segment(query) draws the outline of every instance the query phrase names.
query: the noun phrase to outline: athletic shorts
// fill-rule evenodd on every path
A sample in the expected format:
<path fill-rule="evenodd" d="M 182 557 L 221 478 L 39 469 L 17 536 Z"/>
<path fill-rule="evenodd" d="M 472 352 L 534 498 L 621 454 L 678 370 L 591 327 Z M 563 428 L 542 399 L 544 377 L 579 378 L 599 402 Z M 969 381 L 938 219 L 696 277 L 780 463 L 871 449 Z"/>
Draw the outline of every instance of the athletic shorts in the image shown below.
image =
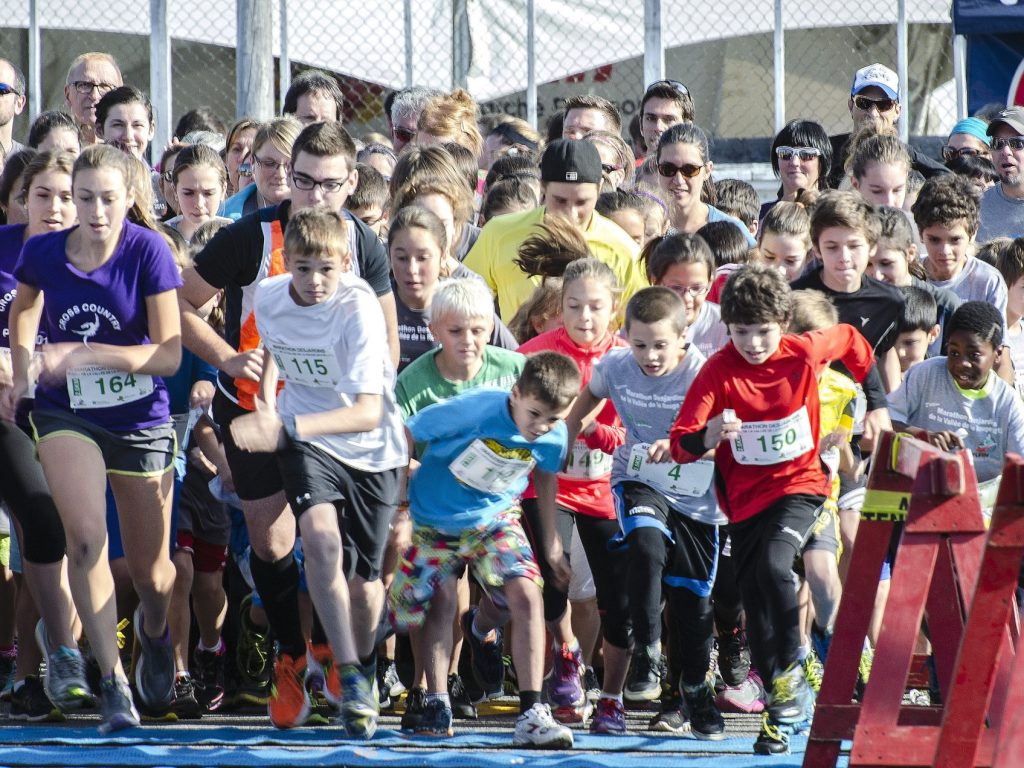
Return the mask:
<path fill-rule="evenodd" d="M 412 544 L 400 559 L 389 593 L 389 614 L 396 631 L 403 632 L 422 626 L 437 588 L 447 579 L 456 577 L 460 570 L 467 565 L 478 583 L 498 607 L 507 607 L 501 588 L 512 578 L 527 578 L 542 589 L 543 583 L 537 562 L 521 524 L 519 509 L 511 509 L 500 514 L 487 524 L 465 530 L 458 536 L 446 535 L 432 528 L 414 525 Z"/>
<path fill-rule="evenodd" d="M 830 501 L 821 510 L 812 528 L 810 537 L 803 551 L 827 551 L 838 557 L 840 544 L 839 519 L 837 511 L 832 508 Z"/>
<path fill-rule="evenodd" d="M 213 411 L 214 419 L 220 428 L 224 451 L 230 468 L 238 497 L 244 501 L 253 501 L 271 497 L 282 490 L 283 482 L 279 471 L 275 453 L 251 453 L 240 450 L 233 441 L 230 429 L 231 422 L 236 418 L 250 412 L 230 400 L 218 390 L 213 402 Z"/>
<path fill-rule="evenodd" d="M 169 418 L 165 424 L 128 432 L 112 432 L 74 415 L 67 411 L 34 409 L 29 416 L 37 445 L 57 437 L 72 437 L 96 446 L 103 456 L 107 474 L 148 477 L 160 476 L 171 470 L 177 449 L 175 434 Z"/>
<path fill-rule="evenodd" d="M 384 552 L 389 536 L 391 522 L 397 505 L 400 480 L 400 469 L 392 469 L 379 472 L 366 472 L 347 465 L 313 445 L 296 441 L 276 454 L 287 498 L 297 519 L 314 505 L 333 504 L 337 510 L 343 545 L 343 571 L 347 581 L 357 575 L 369 581 L 380 579 Z"/>
<path fill-rule="evenodd" d="M 697 521 L 673 510 L 663 495 L 643 483 L 627 481 L 615 484 L 612 489 L 620 522 L 627 545 L 631 533 L 639 528 L 652 527 L 662 533 L 668 541 L 669 555 L 663 580 L 666 585 L 673 587 L 685 587 L 699 597 L 709 597 L 716 576 L 719 544 L 718 526 Z"/>

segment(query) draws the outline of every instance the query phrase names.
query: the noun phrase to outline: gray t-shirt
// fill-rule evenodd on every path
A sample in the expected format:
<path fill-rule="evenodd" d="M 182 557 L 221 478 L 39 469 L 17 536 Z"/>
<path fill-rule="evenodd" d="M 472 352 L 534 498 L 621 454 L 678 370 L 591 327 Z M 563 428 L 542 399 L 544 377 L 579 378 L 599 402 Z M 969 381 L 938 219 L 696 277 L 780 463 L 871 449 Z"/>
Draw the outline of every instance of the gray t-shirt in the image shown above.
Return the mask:
<path fill-rule="evenodd" d="M 721 320 L 721 311 L 719 305 L 705 301 L 693 323 L 688 329 L 688 339 L 692 347 L 696 347 L 702 354 L 704 358 L 709 358 L 725 345 L 729 340 L 727 327 Z"/>
<path fill-rule="evenodd" d="M 666 438 L 688 389 L 706 360 L 692 345 L 677 367 L 665 376 L 653 377 L 645 375 L 635 360 L 630 349 L 619 348 L 610 350 L 594 367 L 589 388 L 594 397 L 611 399 L 626 430 L 625 443 L 614 451 L 611 478 L 612 485 L 625 481 L 642 482 L 627 472 L 633 446 L 639 443 L 650 443 Z M 668 502 L 673 509 L 697 521 L 709 524 L 724 524 L 728 521 L 719 510 L 713 480 L 702 496 L 671 495 L 664 488 L 653 486 Z"/>
<path fill-rule="evenodd" d="M 931 431 L 950 431 L 959 434 L 973 457 L 978 482 L 991 480 L 1001 475 L 1005 453 L 1012 452 L 1020 454 L 1024 449 L 1024 406 L 1013 388 L 991 371 L 985 387 L 986 395 L 979 397 L 965 395 L 957 386 L 948 372 L 946 357 L 937 357 L 923 361 L 908 370 L 900 387 L 888 396 L 891 420 Z"/>
<path fill-rule="evenodd" d="M 968 256 L 961 272 L 950 280 L 927 280 L 931 285 L 950 290 L 963 301 L 984 301 L 994 306 L 1004 318 L 1004 337 L 1006 336 L 1005 319 L 1008 297 L 1006 284 L 998 270 L 977 258 Z"/>
<path fill-rule="evenodd" d="M 975 240 L 980 243 L 1002 236 L 1017 238 L 1024 234 L 1024 199 L 1010 198 L 1003 192 L 1002 183 L 998 183 L 983 193 L 980 204 L 980 226 Z"/>
<path fill-rule="evenodd" d="M 1019 395 L 1024 399 L 1024 330 L 1019 320 L 1017 324 L 1004 339 L 1004 346 L 1009 347 L 1014 370 L 1015 380 L 1015 386 Z"/>

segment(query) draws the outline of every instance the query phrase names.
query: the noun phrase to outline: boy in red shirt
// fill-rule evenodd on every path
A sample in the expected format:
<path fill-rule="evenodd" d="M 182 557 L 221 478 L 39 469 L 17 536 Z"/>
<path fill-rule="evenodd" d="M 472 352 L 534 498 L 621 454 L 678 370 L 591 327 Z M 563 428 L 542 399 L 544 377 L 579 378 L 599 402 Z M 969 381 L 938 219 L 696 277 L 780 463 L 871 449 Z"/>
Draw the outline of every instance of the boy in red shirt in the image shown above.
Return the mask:
<path fill-rule="evenodd" d="M 799 608 L 792 569 L 825 502 L 829 487 L 818 456 L 819 419 L 818 374 L 834 360 L 841 360 L 859 382 L 876 375 L 872 350 L 855 327 L 843 325 L 799 335 L 782 335 L 790 316 L 791 291 L 779 272 L 764 267 L 745 266 L 731 276 L 722 293 L 722 316 L 732 340 L 706 363 L 691 386 L 670 433 L 672 459 L 680 463 L 693 462 L 714 448 L 719 505 L 728 518 L 736 575 L 747 616 L 749 641 L 755 665 L 770 685 L 770 696 L 754 752 L 764 754 L 788 752 L 787 727 L 804 722 L 811 713 L 814 698 L 799 661 Z"/>

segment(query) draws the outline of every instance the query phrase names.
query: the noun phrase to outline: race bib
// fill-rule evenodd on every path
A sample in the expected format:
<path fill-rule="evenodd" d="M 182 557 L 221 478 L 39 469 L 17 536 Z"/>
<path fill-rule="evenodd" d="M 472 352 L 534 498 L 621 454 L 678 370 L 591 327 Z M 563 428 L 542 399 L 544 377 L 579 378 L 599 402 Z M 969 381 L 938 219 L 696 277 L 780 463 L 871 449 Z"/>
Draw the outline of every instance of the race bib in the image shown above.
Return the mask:
<path fill-rule="evenodd" d="M 794 459 L 813 449 L 814 445 L 808 413 L 805 406 L 784 419 L 773 421 L 743 422 L 740 435 L 732 440 L 733 455 L 738 463 L 749 465 L 773 465 Z"/>
<path fill-rule="evenodd" d="M 480 439 L 475 439 L 449 466 L 450 471 L 463 484 L 486 493 L 503 493 L 527 477 L 536 463 L 532 460 L 526 460 L 501 456 Z"/>
<path fill-rule="evenodd" d="M 67 388 L 71 409 L 85 409 L 113 407 L 145 398 L 154 391 L 153 377 L 149 375 L 132 373 L 96 365 L 88 365 L 68 369 L 66 376 Z"/>
<path fill-rule="evenodd" d="M 597 479 L 609 475 L 612 468 L 612 456 L 598 449 L 590 449 L 582 439 L 578 439 L 573 445 L 569 454 L 564 476 L 576 479 Z"/>
<path fill-rule="evenodd" d="M 285 346 L 276 344 L 272 346 L 268 345 L 280 372 L 281 378 L 287 382 L 316 387 L 335 387 L 341 378 L 341 371 L 334 350 L 330 348 Z"/>
<path fill-rule="evenodd" d="M 710 487 L 714 472 L 714 461 L 702 460 L 682 465 L 671 462 L 659 463 L 651 462 L 648 457 L 649 443 L 638 443 L 633 446 L 627 466 L 627 474 L 639 481 L 671 495 L 696 497 L 704 495 Z"/>

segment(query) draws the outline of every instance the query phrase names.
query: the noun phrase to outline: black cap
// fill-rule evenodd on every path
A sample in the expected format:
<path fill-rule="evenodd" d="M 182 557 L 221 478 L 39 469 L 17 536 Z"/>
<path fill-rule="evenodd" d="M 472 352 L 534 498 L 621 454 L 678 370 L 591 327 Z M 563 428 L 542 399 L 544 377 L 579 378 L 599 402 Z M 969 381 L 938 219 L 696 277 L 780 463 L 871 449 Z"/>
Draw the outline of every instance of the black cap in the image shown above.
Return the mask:
<path fill-rule="evenodd" d="M 551 142 L 544 151 L 540 164 L 542 182 L 592 183 L 600 184 L 602 180 L 602 172 L 601 159 L 597 149 L 591 142 L 584 140 L 558 139 Z"/>

